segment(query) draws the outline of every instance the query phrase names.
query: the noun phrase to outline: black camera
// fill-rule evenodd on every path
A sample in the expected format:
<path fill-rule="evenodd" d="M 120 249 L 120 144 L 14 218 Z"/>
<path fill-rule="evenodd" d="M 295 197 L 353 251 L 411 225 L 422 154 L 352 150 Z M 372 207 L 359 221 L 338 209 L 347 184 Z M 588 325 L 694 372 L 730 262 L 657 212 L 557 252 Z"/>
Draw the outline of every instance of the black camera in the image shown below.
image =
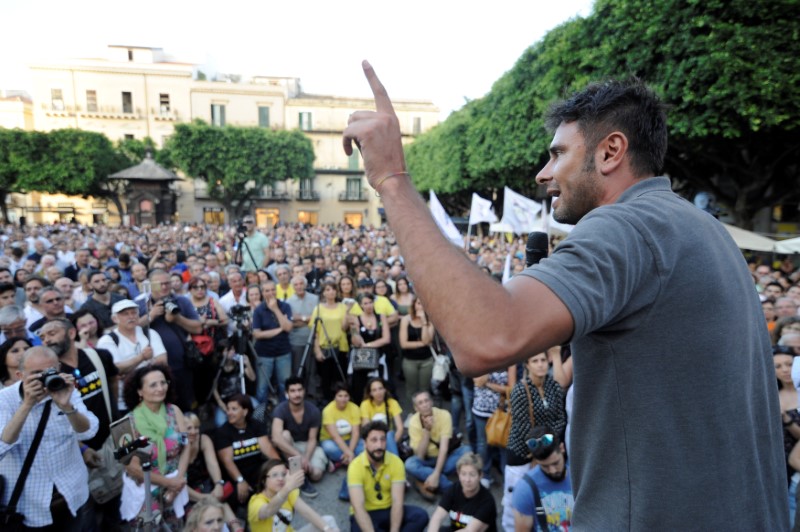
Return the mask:
<path fill-rule="evenodd" d="M 228 311 L 228 315 L 233 319 L 237 321 L 243 321 L 249 318 L 249 314 L 250 308 L 245 305 L 235 305 Z"/>
<path fill-rule="evenodd" d="M 247 236 L 249 229 L 243 222 L 239 222 L 237 226 L 236 232 L 238 237 L 241 239 L 243 239 Z"/>
<path fill-rule="evenodd" d="M 56 369 L 52 368 L 49 368 L 41 373 L 39 379 L 47 391 L 52 392 L 56 392 L 63 389 L 67 386 L 66 380 L 62 377 Z"/>
<path fill-rule="evenodd" d="M 176 315 L 180 313 L 180 308 L 176 299 L 172 297 L 168 297 L 163 300 L 165 312 L 171 315 Z"/>

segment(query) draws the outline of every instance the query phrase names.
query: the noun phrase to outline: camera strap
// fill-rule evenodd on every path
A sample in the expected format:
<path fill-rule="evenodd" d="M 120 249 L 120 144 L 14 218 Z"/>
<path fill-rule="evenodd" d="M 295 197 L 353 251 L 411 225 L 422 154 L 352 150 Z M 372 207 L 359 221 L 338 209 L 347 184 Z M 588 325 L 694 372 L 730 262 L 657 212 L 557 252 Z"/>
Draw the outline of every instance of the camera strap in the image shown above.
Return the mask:
<path fill-rule="evenodd" d="M 47 400 L 33 440 L 24 462 L 7 507 L 10 513 L 15 513 L 17 504 L 21 496 L 26 479 L 31 469 L 33 461 L 43 436 L 43 433 L 51 412 L 52 406 L 52 400 Z"/>

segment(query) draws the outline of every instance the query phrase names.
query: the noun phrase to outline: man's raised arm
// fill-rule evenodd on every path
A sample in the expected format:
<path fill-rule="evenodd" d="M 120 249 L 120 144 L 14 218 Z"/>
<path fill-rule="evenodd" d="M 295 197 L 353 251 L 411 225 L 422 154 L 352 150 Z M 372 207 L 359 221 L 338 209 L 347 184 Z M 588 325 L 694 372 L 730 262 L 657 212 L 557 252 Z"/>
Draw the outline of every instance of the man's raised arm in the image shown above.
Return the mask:
<path fill-rule="evenodd" d="M 381 196 L 389 223 L 398 241 L 409 272 L 431 318 L 450 346 L 458 366 L 466 376 L 483 375 L 493 369 L 504 368 L 531 355 L 567 341 L 572 335 L 574 324 L 572 316 L 561 300 L 544 284 L 528 276 L 519 276 L 503 287 L 482 272 L 442 235 L 423 199 L 415 189 L 406 170 L 399 123 L 388 94 L 369 63 L 365 60 L 362 65 L 375 99 L 376 111 L 358 111 L 351 115 L 343 138 L 345 154 L 351 155 L 353 142 L 360 149 L 369 183 Z M 480 294 L 479 305 L 474 300 L 474 294 Z"/>

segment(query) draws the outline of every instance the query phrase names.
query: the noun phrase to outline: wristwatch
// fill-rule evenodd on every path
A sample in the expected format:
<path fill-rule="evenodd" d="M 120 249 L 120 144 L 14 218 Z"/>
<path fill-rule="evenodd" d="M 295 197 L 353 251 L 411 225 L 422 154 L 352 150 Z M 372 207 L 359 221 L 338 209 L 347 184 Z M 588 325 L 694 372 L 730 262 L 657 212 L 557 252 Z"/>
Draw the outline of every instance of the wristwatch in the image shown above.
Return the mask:
<path fill-rule="evenodd" d="M 237 477 L 236 482 L 238 484 L 244 482 L 244 480 L 243 476 L 239 475 L 241 476 Z"/>
<path fill-rule="evenodd" d="M 226 482 L 225 481 L 224 479 L 220 479 L 217 483 L 218 485 L 223 486 L 224 486 Z"/>

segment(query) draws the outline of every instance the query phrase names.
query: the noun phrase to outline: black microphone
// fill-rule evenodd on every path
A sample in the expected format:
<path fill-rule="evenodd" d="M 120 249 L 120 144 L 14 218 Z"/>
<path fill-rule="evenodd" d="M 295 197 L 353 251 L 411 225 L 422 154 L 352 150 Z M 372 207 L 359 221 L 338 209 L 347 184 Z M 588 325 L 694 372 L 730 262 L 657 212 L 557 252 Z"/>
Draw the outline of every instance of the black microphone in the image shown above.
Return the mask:
<path fill-rule="evenodd" d="M 535 231 L 530 233 L 527 242 L 525 256 L 526 254 L 526 268 L 539 263 L 544 258 L 548 257 L 548 245 L 549 241 L 548 236 L 545 232 Z"/>

